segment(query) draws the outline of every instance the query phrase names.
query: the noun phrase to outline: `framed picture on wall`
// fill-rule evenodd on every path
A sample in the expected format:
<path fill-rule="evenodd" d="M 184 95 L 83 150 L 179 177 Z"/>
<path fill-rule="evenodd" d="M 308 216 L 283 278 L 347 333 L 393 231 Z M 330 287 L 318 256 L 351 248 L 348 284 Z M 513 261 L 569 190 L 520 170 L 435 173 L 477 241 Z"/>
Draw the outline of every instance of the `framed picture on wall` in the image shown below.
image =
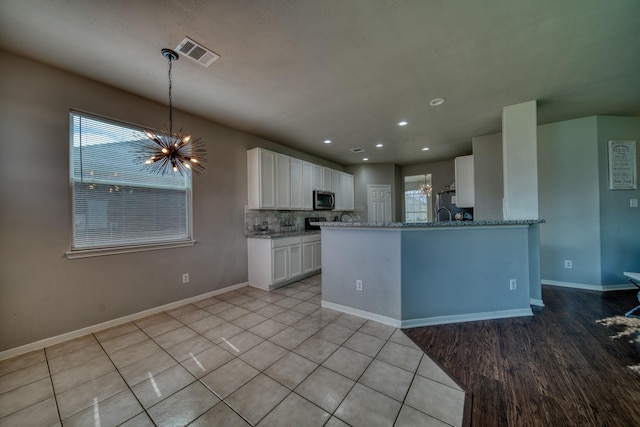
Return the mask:
<path fill-rule="evenodd" d="M 614 140 L 609 140 L 608 145 L 609 169 L 609 189 L 637 189 L 636 153 L 636 141 Z"/>

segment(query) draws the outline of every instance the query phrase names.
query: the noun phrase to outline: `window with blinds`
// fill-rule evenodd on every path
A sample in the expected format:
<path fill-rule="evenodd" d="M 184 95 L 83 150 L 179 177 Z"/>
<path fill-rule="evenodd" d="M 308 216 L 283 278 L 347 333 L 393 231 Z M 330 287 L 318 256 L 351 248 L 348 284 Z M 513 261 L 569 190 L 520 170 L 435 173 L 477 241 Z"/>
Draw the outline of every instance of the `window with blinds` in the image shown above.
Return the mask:
<path fill-rule="evenodd" d="M 153 173 L 145 169 L 138 159 L 136 142 L 146 137 L 142 129 L 126 124 L 72 111 L 70 115 L 70 182 L 72 190 L 72 213 L 73 217 L 72 250 L 112 248 L 191 241 L 191 176 Z"/>
<path fill-rule="evenodd" d="M 405 193 L 405 222 L 424 222 L 428 221 L 428 211 L 427 196 L 419 190 L 407 190 Z"/>

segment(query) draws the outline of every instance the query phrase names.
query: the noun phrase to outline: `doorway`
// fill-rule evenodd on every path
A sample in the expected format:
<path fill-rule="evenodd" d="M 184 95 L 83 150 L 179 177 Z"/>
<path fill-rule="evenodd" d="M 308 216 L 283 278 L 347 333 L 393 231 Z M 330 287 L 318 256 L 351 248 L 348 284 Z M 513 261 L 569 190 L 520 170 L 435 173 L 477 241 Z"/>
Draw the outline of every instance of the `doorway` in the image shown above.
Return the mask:
<path fill-rule="evenodd" d="M 392 222 L 392 216 L 391 185 L 367 185 L 367 204 L 368 222 Z"/>

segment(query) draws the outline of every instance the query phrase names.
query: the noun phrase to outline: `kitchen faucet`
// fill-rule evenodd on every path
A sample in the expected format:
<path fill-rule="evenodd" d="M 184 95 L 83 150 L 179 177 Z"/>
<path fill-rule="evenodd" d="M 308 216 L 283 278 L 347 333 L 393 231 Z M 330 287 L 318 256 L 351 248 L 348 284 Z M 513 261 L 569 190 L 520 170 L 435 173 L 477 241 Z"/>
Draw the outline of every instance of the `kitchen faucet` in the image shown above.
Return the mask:
<path fill-rule="evenodd" d="M 448 221 L 451 221 L 452 219 L 452 214 L 451 210 L 446 207 L 442 207 L 438 209 L 436 213 L 436 221 L 439 222 L 440 220 L 440 213 L 443 209 L 444 210 L 449 213 L 449 217 Z"/>

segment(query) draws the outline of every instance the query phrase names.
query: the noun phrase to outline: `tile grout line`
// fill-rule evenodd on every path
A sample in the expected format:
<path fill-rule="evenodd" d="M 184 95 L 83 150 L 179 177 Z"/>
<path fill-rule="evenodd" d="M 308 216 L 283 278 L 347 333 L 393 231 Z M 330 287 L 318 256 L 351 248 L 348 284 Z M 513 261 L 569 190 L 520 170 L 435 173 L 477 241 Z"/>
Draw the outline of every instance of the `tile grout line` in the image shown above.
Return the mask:
<path fill-rule="evenodd" d="M 130 392 L 139 404 L 143 411 L 134 415 L 130 418 L 123 422 L 127 422 L 144 412 L 154 425 L 157 426 L 157 423 L 153 419 L 135 393 L 132 388 L 123 376 L 120 370 L 111 358 L 111 357 L 104 348 L 102 344 L 99 340 L 95 335 L 95 333 L 92 334 L 102 349 L 109 360 L 113 365 L 118 374 L 125 384 Z M 148 334 L 132 321 L 133 324 L 143 333 L 149 338 L 152 339 Z M 108 397 L 110 398 L 118 394 L 117 393 Z M 135 343 L 131 345 L 136 345 Z"/>
<path fill-rule="evenodd" d="M 299 383 L 292 389 L 291 389 L 274 378 L 265 373 L 268 368 L 279 361 L 284 355 L 258 371 L 257 375 L 262 374 L 279 384 L 289 392 L 267 412 L 257 423 L 261 422 L 267 417 L 285 400 L 289 397 L 292 393 L 308 402 L 315 407 L 329 414 L 329 418 L 327 422 L 333 417 L 344 422 L 341 418 L 335 415 L 336 410 L 343 404 L 347 397 L 353 390 L 358 383 L 364 387 L 400 403 L 400 409 L 394 420 L 393 425 L 397 422 L 403 405 L 407 405 L 413 409 L 417 409 L 405 403 L 409 392 L 416 379 L 416 375 L 418 375 L 418 370 L 425 356 L 429 357 L 419 346 L 418 349 L 422 354 L 416 368 L 413 372 L 407 370 L 399 366 L 392 364 L 390 365 L 411 373 L 412 377 L 401 401 L 396 400 L 395 398 L 383 392 L 370 387 L 360 382 L 366 371 L 370 368 L 377 356 L 381 353 L 383 348 L 389 343 L 393 343 L 406 348 L 411 349 L 413 348 L 391 341 L 394 334 L 402 329 L 397 328 L 386 338 L 383 345 L 377 350 L 373 356 L 344 346 L 344 344 L 358 332 L 367 336 L 380 339 L 380 337 L 362 330 L 369 320 L 367 318 L 357 329 L 345 328 L 350 330 L 350 334 L 341 342 L 343 343 L 339 345 L 316 335 L 329 325 L 345 327 L 336 322 L 344 313 L 340 313 L 325 324 L 321 314 L 317 316 L 312 316 L 312 314 L 317 313 L 324 308 L 317 302 L 308 302 L 312 299 L 316 299 L 320 294 L 309 291 L 309 289 L 322 284 L 307 285 L 304 289 L 296 289 L 296 292 L 288 292 L 289 295 L 278 293 L 277 295 L 281 297 L 280 301 L 286 298 L 296 299 L 298 302 L 292 306 L 282 306 L 277 304 L 278 301 L 272 302 L 262 299 L 255 294 L 250 294 L 247 292 L 237 292 L 238 295 L 229 298 L 221 299 L 218 298 L 219 302 L 203 307 L 198 306 L 192 303 L 197 309 L 192 311 L 201 310 L 205 311 L 209 314 L 200 321 L 212 316 L 218 317 L 226 323 L 237 326 L 242 332 L 237 333 L 234 337 L 244 332 L 248 332 L 259 337 L 264 342 L 269 342 L 279 347 L 281 346 L 267 338 L 251 333 L 250 329 L 267 320 L 271 320 L 283 324 L 288 328 L 292 328 L 300 332 L 309 333 L 310 330 L 314 330 L 317 325 L 307 330 L 303 329 L 299 329 L 294 326 L 296 322 L 291 325 L 272 319 L 282 313 L 289 311 L 297 313 L 303 316 L 299 321 L 307 319 L 312 319 L 323 324 L 321 328 L 315 331 L 308 336 L 301 342 L 297 344 L 291 349 L 283 347 L 288 352 L 284 354 L 293 354 L 318 365 Z M 341 347 L 365 356 L 371 359 L 355 381 L 348 391 L 332 412 L 327 411 L 318 405 L 299 394 L 296 390 L 301 384 L 322 366 L 332 372 L 349 379 L 351 379 L 338 372 L 326 366 L 322 365 L 337 352 Z M 152 337 L 134 321 L 130 322 L 151 341 L 155 344 L 167 355 L 173 360 L 176 364 L 159 372 L 160 373 L 177 366 L 184 367 L 180 361 L 166 350 L 156 339 L 161 336 L 176 330 L 182 327 L 186 327 L 198 336 L 203 338 L 214 345 L 228 352 L 228 350 L 212 341 L 201 333 L 190 327 L 195 322 L 185 323 L 167 311 L 160 312 L 179 323 L 179 326 Z M 295 352 L 295 349 L 307 342 L 314 337 L 328 342 L 337 346 L 322 362 L 318 363 L 301 354 Z M 241 296 L 245 296 L 256 301 L 262 301 L 268 305 L 263 306 L 274 305 L 280 307 L 285 310 L 269 316 L 257 313 L 255 309 L 248 309 L 237 303 L 228 301 Z M 120 369 L 115 364 L 110 355 L 106 351 L 101 342 L 97 337 L 95 333 L 91 333 L 92 337 L 97 341 L 100 347 L 109 360 L 113 365 L 119 376 L 125 383 L 128 389 L 134 397 L 142 409 L 142 412 L 136 414 L 124 422 L 129 421 L 144 412 L 154 425 L 156 423 L 138 397 L 133 391 L 133 387 L 141 382 L 131 385 L 125 380 Z M 219 312 L 219 313 L 236 308 L 240 308 L 248 312 L 232 320 L 227 320 L 213 313 L 206 310 L 206 307 L 219 303 L 224 302 L 232 306 Z M 187 372 L 196 379 L 178 390 L 174 391 L 170 395 L 159 401 L 153 404 L 150 408 L 158 404 L 176 393 L 197 382 L 201 384 L 237 415 L 247 422 L 252 425 L 249 421 L 232 407 L 226 400 L 222 398 L 201 379 L 204 377 L 198 377 L 187 370 Z M 265 318 L 263 321 L 249 327 L 239 326 L 232 322 L 241 317 L 250 314 L 258 314 Z M 60 410 L 57 400 L 57 394 L 53 385 L 51 370 L 49 363 L 49 358 L 45 349 L 43 349 L 49 375 L 49 378 L 53 392 L 59 421 L 62 422 Z M 293 308 L 304 303 L 312 304 L 319 307 L 310 313 L 300 312 Z M 307 292 L 315 294 L 307 299 L 301 299 L 291 296 L 301 292 Z M 253 346 L 243 351 L 242 354 L 237 355 L 231 353 L 234 359 L 238 359 L 242 360 L 241 356 L 257 346 Z M 190 422 L 193 422 L 206 414 L 209 410 L 218 404 L 214 405 Z M 228 397 L 239 390 L 249 382 L 247 382 L 230 393 Z M 452 388 L 453 387 L 430 378 L 426 377 L 427 379 Z M 139 344 L 135 343 L 117 351 Z M 247 301 L 242 304 L 247 304 L 254 301 Z M 171 345 L 176 345 L 185 340 L 183 340 Z M 110 398 L 116 394 L 107 397 Z M 432 417 L 432 415 L 426 414 Z"/>
<path fill-rule="evenodd" d="M 43 352 L 45 357 L 45 361 L 47 365 L 47 370 L 49 374 L 49 379 L 51 386 L 52 391 L 58 417 L 58 422 L 62 424 L 62 418 L 60 412 L 60 408 L 59 408 L 57 395 L 54 384 L 53 383 L 53 377 L 49 363 L 49 357 L 46 351 L 46 347 L 42 349 Z"/>
<path fill-rule="evenodd" d="M 268 366 L 261 370 L 258 375 L 262 374 L 284 387 L 289 391 L 285 397 L 280 401 L 269 411 L 255 424 L 253 424 L 236 411 L 234 410 L 232 406 L 227 403 L 224 399 L 217 395 L 214 390 L 210 389 L 205 383 L 204 385 L 218 396 L 221 400 L 223 402 L 237 414 L 243 418 L 249 424 L 254 426 L 258 424 L 267 417 L 271 413 L 288 397 L 292 394 L 294 394 L 320 409 L 321 410 L 329 414 L 329 420 L 330 418 L 335 416 L 336 418 L 341 419 L 340 418 L 334 415 L 334 411 L 330 413 L 313 402 L 302 396 L 295 391 L 295 388 L 297 388 L 304 380 L 299 384 L 293 389 L 289 389 L 289 387 L 284 384 L 280 383 L 277 379 L 273 378 L 264 372 L 268 369 L 268 368 L 284 357 L 284 354 L 282 357 L 272 363 Z M 320 366 L 324 366 L 320 363 L 316 363 L 316 362 L 310 359 L 309 359 L 303 355 L 297 354 L 299 353 L 294 352 L 294 349 L 298 347 L 310 339 L 315 336 L 315 333 L 308 337 L 294 348 L 290 350 L 286 348 L 281 347 L 288 351 L 286 352 L 289 353 L 293 353 L 305 359 L 317 364 L 316 368 L 307 375 L 305 379 L 307 378 L 320 368 Z M 314 318 L 309 314 L 299 313 L 304 315 L 303 319 L 304 318 Z M 296 306 L 291 306 L 293 307 L 282 307 L 286 310 L 291 310 L 296 311 L 292 309 Z M 334 353 L 342 346 L 338 346 L 327 358 L 327 359 Z M 230 396 L 236 392 L 246 385 L 247 383 L 240 387 L 228 396 Z M 278 313 L 270 317 L 264 316 L 268 319 L 271 319 L 281 313 Z M 263 342 L 271 342 L 269 339 L 263 339 Z M 233 306 L 244 308 L 231 302 L 230 304 L 235 305 Z M 280 293 L 277 295 L 283 295 L 283 297 L 290 297 L 292 296 L 284 295 Z M 306 302 L 309 300 L 300 300 L 300 304 L 304 302 Z M 352 335 L 356 333 L 355 329 L 349 337 L 354 336 Z M 327 325 L 323 326 L 323 328 L 328 325 L 332 323 L 334 322 L 332 321 L 328 323 L 327 324 Z M 250 331 L 248 329 L 240 328 L 248 332 Z M 273 343 L 271 344 L 277 345 L 280 347 L 278 344 L 272 342 Z M 246 350 L 243 354 L 249 351 L 251 350 Z M 288 327 L 292 327 L 292 326 L 285 324 Z M 272 303 L 269 304 L 277 305 L 278 304 Z M 336 372 L 339 376 L 343 374 L 340 374 Z M 233 324 L 233 321 L 228 322 Z M 240 358 L 240 355 L 235 357 Z M 336 371 L 330 370 L 334 373 Z M 252 313 L 256 311 L 250 311 Z M 299 331 L 299 329 L 293 328 L 295 329 Z M 326 368 L 324 369 L 330 369 L 328 368 L 324 367 Z M 258 299 L 260 298 L 256 298 L 254 299 Z M 225 302 L 228 300 L 224 300 Z M 321 306 L 319 309 L 322 308 Z M 317 310 L 313 311 L 316 312 Z M 204 415 L 203 413 L 201 416 Z M 310 299 L 314 297 L 309 298 Z M 222 310 L 225 311 L 227 310 Z M 302 331 L 305 332 L 307 331 Z M 348 337 L 347 340 L 349 339 Z M 355 387 L 355 382 L 354 385 Z M 328 419 L 327 422 L 329 421 Z"/>
<path fill-rule="evenodd" d="M 271 364 L 263 369 L 254 377 L 246 383 L 239 387 L 238 389 L 234 390 L 234 392 L 230 393 L 228 397 L 232 395 L 243 387 L 249 382 L 255 378 L 259 375 L 262 374 L 273 380 L 290 391 L 290 392 L 269 411 L 255 424 L 252 423 L 241 414 L 232 407 L 234 406 L 231 405 L 214 390 L 205 383 L 204 383 L 201 378 L 203 377 L 197 378 L 197 380 L 220 399 L 220 401 L 228 407 L 235 413 L 239 416 L 246 422 L 250 425 L 254 426 L 258 424 L 272 412 L 291 394 L 295 391 L 287 388 L 286 385 L 282 384 L 275 379 L 270 377 L 270 376 L 263 372 L 269 367 L 274 364 L 283 357 L 285 356 L 283 355 L 282 357 L 275 361 Z M 232 302 L 229 302 L 229 304 L 242 308 L 246 310 L 245 308 Z M 271 317 L 266 316 L 262 316 L 267 319 L 271 319 L 281 313 L 278 313 Z M 243 331 L 252 333 L 248 330 L 252 328 L 247 329 L 240 327 Z M 237 319 L 232 319 L 234 320 L 228 321 L 224 320 L 229 323 L 231 323 L 235 325 L 236 324 L 232 321 Z M 246 314 L 255 313 L 255 310 L 247 310 L 250 312 Z M 289 353 L 293 352 L 293 349 L 289 350 L 285 348 L 288 352 Z M 196 418 L 197 421 L 197 419 L 202 417 L 206 412 Z M 264 340 L 261 342 L 265 342 L 270 341 L 261 337 Z M 251 350 L 249 349 L 242 353 L 244 354 L 249 351 Z M 233 357 L 238 358 L 241 360 L 240 356 L 235 356 Z M 307 338 L 304 342 L 313 336 L 312 334 L 311 336 Z M 202 336 L 198 331 L 193 331 Z M 290 308 L 282 307 L 288 310 L 292 309 Z M 233 308 L 229 308 L 229 309 L 221 311 L 231 310 Z M 259 298 L 251 297 L 252 298 L 259 300 Z M 227 300 L 223 300 L 221 301 L 227 302 Z M 272 343 L 276 346 L 278 344 Z M 211 313 L 211 315 L 216 315 L 212 313 Z M 306 318 L 309 315 L 305 315 Z M 230 361 L 226 363 L 230 363 L 232 361 Z M 313 401 L 309 403 L 313 404 Z M 255 324 L 251 327 L 256 326 Z M 213 343 L 215 344 L 213 345 L 219 345 L 217 344 Z M 275 304 L 273 303 L 268 303 L 271 304 Z M 256 368 L 252 366 L 254 369 Z M 188 328 L 188 325 L 184 325 L 187 326 Z M 206 337 L 203 336 L 205 339 Z M 251 348 L 255 348 L 255 345 L 254 347 Z M 195 421 L 194 419 L 192 422 Z M 247 294 L 242 294 L 245 295 Z M 240 334 L 235 334 L 238 335 Z"/>

